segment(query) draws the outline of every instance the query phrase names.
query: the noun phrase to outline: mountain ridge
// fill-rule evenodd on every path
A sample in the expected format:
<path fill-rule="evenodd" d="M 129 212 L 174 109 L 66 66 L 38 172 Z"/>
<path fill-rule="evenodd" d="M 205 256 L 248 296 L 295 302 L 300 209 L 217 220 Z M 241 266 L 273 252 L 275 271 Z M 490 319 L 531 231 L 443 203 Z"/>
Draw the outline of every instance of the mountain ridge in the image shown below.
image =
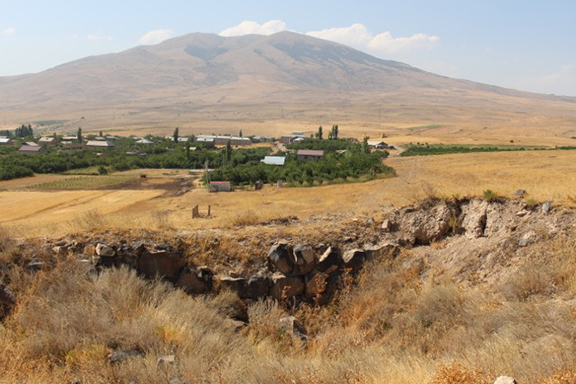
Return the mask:
<path fill-rule="evenodd" d="M 438 108 L 466 107 L 485 110 L 485 114 L 491 114 L 495 108 L 541 110 L 550 104 L 553 115 L 575 103 L 576 98 L 525 92 L 433 74 L 401 62 L 381 59 L 345 45 L 286 31 L 268 36 L 254 35 L 223 37 L 215 34 L 193 33 L 167 40 L 157 45 L 139 46 L 120 52 L 88 57 L 65 63 L 40 73 L 0 78 L 0 108 L 14 121 L 29 121 L 33 119 L 51 119 L 90 115 L 90 122 L 100 118 L 99 127 L 106 126 L 103 112 L 126 117 L 132 125 L 156 125 L 182 118 L 205 119 L 226 109 L 227 120 L 234 120 L 230 113 L 256 120 L 271 120 L 277 115 L 262 112 L 279 104 L 309 113 L 316 107 L 327 106 L 334 109 L 353 104 L 362 109 L 382 108 L 382 103 L 403 106 L 408 104 L 423 111 Z M 452 120 L 453 112 L 443 112 L 429 117 Z M 215 111 L 204 115 L 199 112 L 207 109 Z M 146 119 L 138 120 L 135 115 L 147 115 Z"/>

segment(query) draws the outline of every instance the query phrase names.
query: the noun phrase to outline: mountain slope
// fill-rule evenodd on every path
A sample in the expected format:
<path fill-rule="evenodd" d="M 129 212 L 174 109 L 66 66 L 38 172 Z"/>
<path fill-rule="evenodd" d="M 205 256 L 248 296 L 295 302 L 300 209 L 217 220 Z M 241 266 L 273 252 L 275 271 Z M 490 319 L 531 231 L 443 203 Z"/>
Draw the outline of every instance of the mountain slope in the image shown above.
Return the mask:
<path fill-rule="evenodd" d="M 497 108 L 529 109 L 546 107 L 541 103 L 551 103 L 551 114 L 571 108 L 576 99 L 532 94 L 435 75 L 399 62 L 382 60 L 343 45 L 289 32 L 283 32 L 270 36 L 251 35 L 239 37 L 223 37 L 215 35 L 195 33 L 168 40 L 155 46 L 141 46 L 119 53 L 90 57 L 64 64 L 41 73 L 0 79 L 0 107 L 13 122 L 86 116 L 100 127 L 106 126 L 104 116 L 127 117 L 129 125 L 157 125 L 186 116 L 195 120 L 225 115 L 227 120 L 234 120 L 234 115 L 240 115 L 249 120 L 269 120 L 278 118 L 276 108 L 272 114 L 264 111 L 273 104 L 303 111 L 302 116 L 314 108 L 331 108 L 339 110 L 344 106 L 353 106 L 350 118 L 366 114 L 366 109 L 382 108 L 382 103 L 419 108 L 417 115 L 427 108 L 462 107 L 486 110 Z M 452 111 L 433 115 L 449 121 L 454 115 Z M 365 112 L 359 113 L 357 106 Z"/>

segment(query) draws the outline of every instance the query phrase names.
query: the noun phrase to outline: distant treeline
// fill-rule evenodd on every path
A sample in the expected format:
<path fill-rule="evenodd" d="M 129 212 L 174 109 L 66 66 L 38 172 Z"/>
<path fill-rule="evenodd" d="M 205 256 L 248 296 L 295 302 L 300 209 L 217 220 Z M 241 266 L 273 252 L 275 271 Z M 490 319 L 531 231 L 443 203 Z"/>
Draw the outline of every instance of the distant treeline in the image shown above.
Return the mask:
<path fill-rule="evenodd" d="M 467 153 L 493 152 L 512 151 L 541 150 L 545 150 L 545 148 L 526 147 L 514 146 L 508 146 L 500 147 L 496 146 L 476 147 L 459 146 L 455 145 L 454 146 L 448 145 L 444 146 L 440 145 L 411 145 L 403 152 L 399 155 L 404 157 L 411 156 L 417 156 L 440 155 L 450 154 Z"/>

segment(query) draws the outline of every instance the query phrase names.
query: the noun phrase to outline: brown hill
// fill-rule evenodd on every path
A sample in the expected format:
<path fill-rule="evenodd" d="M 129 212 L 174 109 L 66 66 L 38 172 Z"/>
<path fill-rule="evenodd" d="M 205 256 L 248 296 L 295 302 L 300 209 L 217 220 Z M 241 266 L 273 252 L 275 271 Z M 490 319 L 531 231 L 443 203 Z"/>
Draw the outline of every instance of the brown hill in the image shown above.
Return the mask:
<path fill-rule="evenodd" d="M 526 117 L 544 116 L 548 126 L 551 117 L 558 119 L 555 126 L 565 128 L 561 135 L 570 134 L 576 120 L 576 98 L 549 96 L 521 92 L 432 74 L 399 62 L 382 60 L 342 45 L 290 32 L 283 32 L 270 36 L 221 37 L 209 34 L 191 34 L 169 40 L 154 46 L 140 46 L 123 52 L 87 58 L 61 65 L 41 73 L 0 79 L 0 107 L 10 123 L 46 120 L 68 120 L 60 127 L 73 128 L 79 124 L 88 129 L 104 128 L 127 129 L 171 127 L 225 129 L 248 124 L 256 127 L 260 124 L 270 128 L 272 121 L 308 124 L 312 127 L 322 123 L 336 122 L 343 123 L 361 122 L 364 130 L 380 130 L 383 121 L 394 126 L 411 125 L 475 126 L 512 125 L 521 121 L 526 127 Z"/>

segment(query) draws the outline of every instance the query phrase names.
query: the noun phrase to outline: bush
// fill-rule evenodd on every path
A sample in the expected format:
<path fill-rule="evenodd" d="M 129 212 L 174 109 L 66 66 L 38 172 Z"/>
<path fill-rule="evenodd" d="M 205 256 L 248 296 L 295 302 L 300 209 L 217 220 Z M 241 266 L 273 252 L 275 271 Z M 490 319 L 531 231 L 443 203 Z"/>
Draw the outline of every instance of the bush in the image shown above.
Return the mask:
<path fill-rule="evenodd" d="M 485 201 L 492 202 L 496 201 L 499 199 L 499 195 L 495 192 L 491 190 L 485 190 L 483 193 L 483 197 Z"/>

